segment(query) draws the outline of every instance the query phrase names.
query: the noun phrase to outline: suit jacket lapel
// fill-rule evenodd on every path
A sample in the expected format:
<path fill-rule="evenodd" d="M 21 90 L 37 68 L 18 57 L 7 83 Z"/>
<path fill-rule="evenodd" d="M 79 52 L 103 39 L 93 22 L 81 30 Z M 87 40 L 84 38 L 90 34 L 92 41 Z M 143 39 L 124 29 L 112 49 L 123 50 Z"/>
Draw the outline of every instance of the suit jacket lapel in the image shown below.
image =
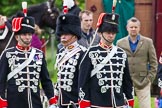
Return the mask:
<path fill-rule="evenodd" d="M 138 52 L 137 51 L 141 48 L 143 44 L 143 39 L 141 35 L 140 38 L 140 39 L 138 43 L 135 51 L 134 54 Z"/>
<path fill-rule="evenodd" d="M 129 42 L 129 36 L 127 36 L 125 46 L 127 49 L 127 51 L 128 49 L 130 53 L 132 53 Z"/>

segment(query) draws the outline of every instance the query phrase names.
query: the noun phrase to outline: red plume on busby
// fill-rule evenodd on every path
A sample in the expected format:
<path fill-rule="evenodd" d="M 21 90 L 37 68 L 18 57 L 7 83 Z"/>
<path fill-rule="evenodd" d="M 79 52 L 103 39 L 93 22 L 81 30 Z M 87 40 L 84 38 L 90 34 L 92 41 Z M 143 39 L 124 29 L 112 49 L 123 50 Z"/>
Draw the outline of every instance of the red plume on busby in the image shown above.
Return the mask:
<path fill-rule="evenodd" d="M 12 19 L 12 27 L 13 33 L 14 31 L 16 35 L 28 33 L 34 33 L 35 29 L 34 30 L 35 24 L 35 22 L 33 17 L 28 17 L 27 14 L 27 2 L 22 2 L 22 9 L 23 7 L 24 16 L 20 15 L 22 16 L 18 16 Z"/>
<path fill-rule="evenodd" d="M 97 25 L 97 29 L 102 23 L 102 20 L 104 16 L 106 13 L 101 13 L 98 19 Z"/>

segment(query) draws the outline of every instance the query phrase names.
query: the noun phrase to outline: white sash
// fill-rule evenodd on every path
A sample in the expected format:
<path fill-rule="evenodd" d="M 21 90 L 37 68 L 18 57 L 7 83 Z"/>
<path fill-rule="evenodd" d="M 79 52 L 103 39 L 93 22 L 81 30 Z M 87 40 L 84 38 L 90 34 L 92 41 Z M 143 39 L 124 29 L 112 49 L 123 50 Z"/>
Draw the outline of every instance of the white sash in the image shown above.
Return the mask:
<path fill-rule="evenodd" d="M 79 48 L 77 48 L 73 50 L 65 55 L 58 63 L 58 67 L 62 66 L 63 64 L 64 63 L 70 58 L 76 54 L 78 52 L 82 50 Z"/>
<path fill-rule="evenodd" d="M 99 63 L 101 64 L 97 64 L 95 68 L 91 71 L 91 77 L 93 77 L 98 71 L 104 67 L 103 63 L 104 64 L 106 64 L 114 55 L 117 51 L 117 47 L 115 46 L 114 45 L 110 53 L 106 56 L 102 62 Z"/>
<path fill-rule="evenodd" d="M 26 60 L 16 68 L 11 72 L 8 74 L 7 79 L 8 80 L 9 80 L 15 75 L 28 65 L 33 59 L 34 56 L 36 52 L 36 51 L 37 50 L 32 48 L 32 50 L 28 59 Z"/>

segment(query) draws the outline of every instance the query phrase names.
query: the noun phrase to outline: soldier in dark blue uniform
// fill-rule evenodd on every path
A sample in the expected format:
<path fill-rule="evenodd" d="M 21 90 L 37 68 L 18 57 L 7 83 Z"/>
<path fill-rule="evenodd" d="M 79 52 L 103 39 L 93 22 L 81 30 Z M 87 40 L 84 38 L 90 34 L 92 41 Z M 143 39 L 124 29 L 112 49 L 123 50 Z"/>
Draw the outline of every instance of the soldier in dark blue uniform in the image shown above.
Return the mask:
<path fill-rule="evenodd" d="M 118 108 L 133 107 L 134 101 L 132 93 L 132 89 L 133 89 L 131 78 L 129 72 L 128 64 L 127 60 L 127 56 L 124 50 L 118 47 L 113 45 L 113 42 L 118 31 L 118 21 L 119 15 L 115 14 L 107 13 L 102 13 L 99 18 L 97 23 L 98 29 L 99 34 L 101 38 L 101 40 L 99 44 L 95 46 L 91 46 L 90 48 L 85 55 L 82 62 L 80 67 L 79 84 L 79 104 L 80 108 L 85 108 L 89 107 L 94 108 Z"/>
<path fill-rule="evenodd" d="M 60 37 L 61 44 L 63 45 L 63 48 L 60 49 L 57 55 L 56 62 L 56 66 L 58 69 L 58 76 L 55 93 L 58 100 L 59 107 L 62 108 L 72 108 L 73 106 L 72 104 L 78 105 L 78 83 L 79 65 L 83 55 L 86 50 L 86 48 L 82 46 L 77 43 L 77 40 L 81 38 L 81 30 L 80 21 L 79 17 L 68 13 L 68 14 L 63 15 L 59 16 L 58 20 L 57 21 L 56 35 Z"/>
<path fill-rule="evenodd" d="M 5 108 L 3 107 L 12 108 L 43 108 L 42 105 L 40 97 L 40 81 L 42 86 L 42 87 L 46 95 L 49 100 L 50 104 L 52 104 L 55 102 L 53 85 L 51 80 L 50 79 L 48 71 L 46 65 L 45 57 L 42 51 L 38 49 L 34 48 L 30 46 L 32 37 L 32 35 L 34 32 L 34 27 L 35 23 L 33 17 L 29 17 L 25 16 L 27 17 L 21 17 L 13 18 L 12 23 L 12 29 L 15 34 L 15 37 L 18 42 L 16 46 L 6 49 L 3 54 L 0 61 L 1 70 L 0 73 L 0 108 Z M 7 90 L 7 93 L 4 92 Z"/>

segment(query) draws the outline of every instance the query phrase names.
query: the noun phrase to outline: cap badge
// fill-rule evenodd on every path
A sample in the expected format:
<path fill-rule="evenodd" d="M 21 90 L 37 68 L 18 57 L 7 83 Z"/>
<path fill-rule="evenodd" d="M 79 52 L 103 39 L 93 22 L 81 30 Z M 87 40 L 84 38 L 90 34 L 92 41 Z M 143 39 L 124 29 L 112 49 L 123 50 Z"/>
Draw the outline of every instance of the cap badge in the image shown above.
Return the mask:
<path fill-rule="evenodd" d="M 112 18 L 112 20 L 115 20 L 115 15 L 113 13 Z"/>
<path fill-rule="evenodd" d="M 27 24 L 29 24 L 29 20 L 27 19 L 26 23 L 27 21 Z"/>
<path fill-rule="evenodd" d="M 63 15 L 62 20 L 65 20 L 65 16 L 64 17 Z"/>
<path fill-rule="evenodd" d="M 68 46 L 69 51 L 70 50 L 74 48 L 74 45 L 69 45 L 71 46 Z"/>

